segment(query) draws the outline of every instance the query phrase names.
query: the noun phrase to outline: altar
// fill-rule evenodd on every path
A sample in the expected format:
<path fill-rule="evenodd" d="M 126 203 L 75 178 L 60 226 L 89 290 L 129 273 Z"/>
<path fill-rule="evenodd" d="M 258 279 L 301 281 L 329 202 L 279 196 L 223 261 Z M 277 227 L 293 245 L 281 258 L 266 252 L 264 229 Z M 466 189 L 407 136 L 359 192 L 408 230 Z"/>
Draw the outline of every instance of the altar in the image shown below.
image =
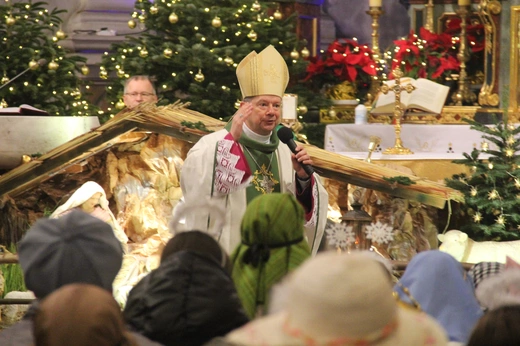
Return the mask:
<path fill-rule="evenodd" d="M 470 125 L 436 125 L 414 124 L 403 124 L 401 130 L 401 137 L 404 146 L 410 149 L 415 154 L 407 155 L 386 155 L 381 153 L 387 148 L 395 145 L 395 131 L 393 126 L 386 124 L 366 124 L 362 125 L 350 124 L 332 124 L 326 126 L 324 148 L 329 151 L 338 153 L 361 160 L 367 159 L 369 144 L 373 136 L 380 137 L 380 144 L 376 146 L 371 156 L 372 162 L 379 164 L 387 164 L 408 167 L 418 176 L 435 181 L 443 180 L 459 173 L 468 173 L 468 168 L 464 165 L 452 163 L 453 160 L 463 159 L 463 153 L 471 153 L 474 148 L 480 149 L 483 142 L 487 142 L 491 150 L 494 144 L 482 139 L 482 132 L 470 129 Z"/>

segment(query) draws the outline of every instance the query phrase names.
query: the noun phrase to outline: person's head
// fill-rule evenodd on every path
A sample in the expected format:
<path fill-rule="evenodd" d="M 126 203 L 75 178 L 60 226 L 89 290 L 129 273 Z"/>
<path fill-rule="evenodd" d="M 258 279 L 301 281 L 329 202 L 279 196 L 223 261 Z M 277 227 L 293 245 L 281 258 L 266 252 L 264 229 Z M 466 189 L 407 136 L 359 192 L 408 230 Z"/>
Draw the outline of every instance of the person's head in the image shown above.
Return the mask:
<path fill-rule="evenodd" d="M 62 287 L 45 298 L 39 305 L 34 317 L 33 332 L 36 346 L 72 345 L 79 346 L 95 345 L 100 346 L 129 346 L 137 344 L 125 327 L 125 323 L 119 306 L 114 299 L 110 292 L 93 285 L 83 284 L 70 284 Z"/>
<path fill-rule="evenodd" d="M 419 305 L 422 310 L 434 318 L 445 328 L 451 341 L 458 342 L 467 342 L 472 329 L 482 314 L 482 310 L 476 298 L 472 279 L 467 273 L 460 262 L 449 254 L 438 250 L 428 250 L 419 253 L 412 257 L 399 281 L 395 286 L 395 290 L 403 301 L 414 305 Z"/>
<path fill-rule="evenodd" d="M 349 254 L 338 254 L 334 252 L 323 252 L 308 260 L 287 277 L 286 283 L 288 291 L 284 309 L 278 313 L 257 319 L 244 327 L 228 335 L 228 341 L 243 345 L 261 344 L 272 345 L 441 345 L 446 345 L 446 334 L 435 321 L 422 313 L 399 307 L 392 293 L 392 287 L 385 268 L 376 260 L 356 252 Z M 251 338 L 255 338 L 254 342 L 250 342 Z"/>
<path fill-rule="evenodd" d="M 92 213 L 97 205 L 100 205 L 100 198 L 102 197 L 102 193 L 100 192 L 96 192 L 86 201 L 82 204 L 81 205 L 81 209 L 87 213 Z"/>
<path fill-rule="evenodd" d="M 192 251 L 200 254 L 215 261 L 230 274 L 231 272 L 231 263 L 228 255 L 225 251 L 213 237 L 207 233 L 199 231 L 184 231 L 176 234 L 173 238 L 168 241 L 163 250 L 161 256 L 161 263 L 173 254 L 182 251 Z"/>
<path fill-rule="evenodd" d="M 520 321 L 520 305 L 507 305 L 492 310 L 488 312 L 479 320 L 474 329 L 466 346 L 487 346 L 491 345 L 496 346 L 507 346 L 520 344 L 520 328 L 518 328 Z"/>
<path fill-rule="evenodd" d="M 157 102 L 157 97 L 155 89 L 152 80 L 147 76 L 141 75 L 137 75 L 131 77 L 125 81 L 124 90 L 123 100 L 127 108 L 133 108 L 140 103 L 145 102 Z"/>
<path fill-rule="evenodd" d="M 89 283 L 100 287 L 110 292 L 112 291 L 112 283 L 121 267 L 123 254 L 121 245 L 109 224 L 93 216 L 78 210 L 74 210 L 58 219 L 43 218 L 38 220 L 28 231 L 20 243 L 18 248 L 19 262 L 23 271 L 26 285 L 29 290 L 33 291 L 37 298 L 43 298 L 62 286 L 73 283 Z"/>
<path fill-rule="evenodd" d="M 269 135 L 280 121 L 282 104 L 282 98 L 289 80 L 289 74 L 287 65 L 284 59 L 276 49 L 272 46 L 268 46 L 258 54 L 254 51 L 249 54 L 241 61 L 237 67 L 236 73 L 242 94 L 243 102 L 251 102 L 253 105 L 253 112 L 246 122 L 246 125 L 255 132 L 262 135 Z"/>
<path fill-rule="evenodd" d="M 60 217 L 60 215 L 67 211 L 78 207 L 88 213 L 92 212 L 95 206 L 98 205 L 103 209 L 107 211 L 109 210 L 109 205 L 104 188 L 96 182 L 92 181 L 88 181 L 83 184 L 68 198 L 66 202 L 57 208 L 50 216 L 51 218 Z"/>
<path fill-rule="evenodd" d="M 275 95 L 259 95 L 261 96 L 247 97 L 242 102 L 250 102 L 253 106 L 253 110 L 251 115 L 245 121 L 246 125 L 254 132 L 261 135 L 267 135 L 271 133 L 280 122 L 282 106 L 282 98 Z"/>

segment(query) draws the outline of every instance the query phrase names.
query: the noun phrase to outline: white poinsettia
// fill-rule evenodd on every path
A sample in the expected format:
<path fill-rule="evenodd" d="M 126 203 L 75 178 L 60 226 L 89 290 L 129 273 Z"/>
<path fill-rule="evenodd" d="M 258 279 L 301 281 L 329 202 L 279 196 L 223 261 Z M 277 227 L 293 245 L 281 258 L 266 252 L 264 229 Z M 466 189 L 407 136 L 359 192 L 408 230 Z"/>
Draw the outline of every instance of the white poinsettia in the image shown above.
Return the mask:
<path fill-rule="evenodd" d="M 348 245 L 354 244 L 356 239 L 352 226 L 348 226 L 343 223 L 335 223 L 326 230 L 327 237 L 329 241 L 329 245 L 331 245 L 337 248 L 346 249 Z"/>
<path fill-rule="evenodd" d="M 393 227 L 389 225 L 381 223 L 379 220 L 377 223 L 372 223 L 366 227 L 366 238 L 371 240 L 379 244 L 385 244 L 393 240 Z"/>

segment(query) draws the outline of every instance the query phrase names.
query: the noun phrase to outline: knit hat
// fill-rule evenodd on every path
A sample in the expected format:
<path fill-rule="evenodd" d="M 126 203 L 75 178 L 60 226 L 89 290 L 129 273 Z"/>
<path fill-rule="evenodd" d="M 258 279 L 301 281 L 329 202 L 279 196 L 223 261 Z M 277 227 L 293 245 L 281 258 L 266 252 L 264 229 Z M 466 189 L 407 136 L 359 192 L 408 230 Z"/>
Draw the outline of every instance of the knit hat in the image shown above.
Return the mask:
<path fill-rule="evenodd" d="M 337 254 L 332 251 L 318 254 L 304 263 L 288 277 L 289 291 L 287 305 L 283 311 L 257 319 L 239 329 L 228 334 L 226 341 L 242 345 L 375 345 L 380 346 L 385 345 L 447 345 L 447 340 L 444 330 L 431 318 L 424 313 L 399 307 L 392 293 L 392 285 L 384 268 L 375 260 L 357 253 L 345 254 Z"/>
<path fill-rule="evenodd" d="M 74 210 L 59 219 L 41 218 L 33 225 L 19 244 L 19 261 L 23 271 L 26 285 L 38 298 L 42 298 L 64 285 L 72 283 L 88 283 L 99 286 L 112 292 L 112 283 L 122 264 L 122 246 L 115 236 L 110 225 L 81 211 Z"/>
<path fill-rule="evenodd" d="M 250 318 L 255 317 L 257 307 L 267 305 L 268 301 L 268 294 L 271 287 L 310 256 L 310 248 L 304 236 L 304 209 L 293 195 L 284 193 L 272 193 L 259 196 L 253 199 L 248 205 L 241 224 L 241 236 L 242 242 L 232 254 L 233 271 L 232 275 L 240 298 Z"/>

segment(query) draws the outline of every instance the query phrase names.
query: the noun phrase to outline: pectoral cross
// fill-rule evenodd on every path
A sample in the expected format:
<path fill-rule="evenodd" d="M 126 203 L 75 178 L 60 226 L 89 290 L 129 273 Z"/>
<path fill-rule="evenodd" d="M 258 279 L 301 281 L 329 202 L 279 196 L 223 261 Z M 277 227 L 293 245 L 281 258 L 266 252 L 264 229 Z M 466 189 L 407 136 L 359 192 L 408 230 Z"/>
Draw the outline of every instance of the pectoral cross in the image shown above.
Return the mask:
<path fill-rule="evenodd" d="M 395 137 L 395 142 L 394 147 L 388 148 L 382 154 L 398 155 L 413 154 L 411 150 L 403 146 L 400 133 L 401 133 L 401 119 L 404 114 L 404 111 L 401 105 L 400 96 L 401 92 L 404 91 L 410 93 L 416 88 L 411 84 L 401 85 L 400 79 L 403 75 L 403 73 L 399 68 L 395 68 L 392 72 L 395 78 L 395 84 L 390 87 L 386 84 L 381 86 L 380 90 L 383 94 L 387 94 L 389 91 L 393 91 L 395 95 L 395 104 L 393 116 L 394 117 Z"/>
<path fill-rule="evenodd" d="M 260 183 L 260 185 L 267 194 L 269 194 L 273 192 L 274 188 L 274 183 L 271 179 L 270 177 L 264 175 Z"/>

